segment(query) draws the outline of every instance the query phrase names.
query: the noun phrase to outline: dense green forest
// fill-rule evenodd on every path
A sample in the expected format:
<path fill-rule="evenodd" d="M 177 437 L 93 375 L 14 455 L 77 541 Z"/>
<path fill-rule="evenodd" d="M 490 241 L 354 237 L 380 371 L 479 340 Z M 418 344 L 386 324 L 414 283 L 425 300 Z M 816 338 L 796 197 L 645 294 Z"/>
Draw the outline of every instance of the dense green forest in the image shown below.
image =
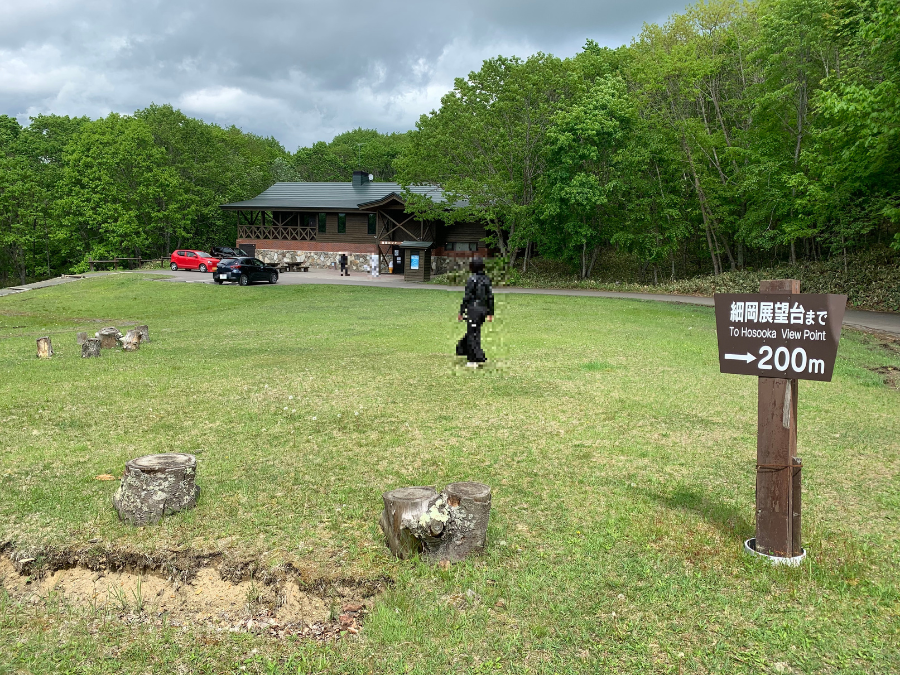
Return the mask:
<path fill-rule="evenodd" d="M 87 258 L 167 254 L 175 246 L 205 247 L 235 240 L 235 221 L 217 205 L 251 197 L 278 180 L 347 180 L 355 167 L 404 184 L 435 183 L 470 202 L 468 208 L 449 213 L 412 198 L 412 209 L 439 218 L 480 219 L 487 224 L 497 247 L 511 264 L 526 268 L 532 255 L 564 262 L 586 279 L 610 249 L 637 260 L 654 279 L 821 260 L 846 262 L 862 251 L 877 251 L 894 265 L 900 250 L 900 7 L 897 0 L 715 0 L 693 6 L 662 25 L 647 25 L 629 46 L 608 50 L 591 41 L 575 56 L 496 57 L 457 82 L 437 109 L 421 117 L 413 131 L 394 135 L 360 128 L 290 154 L 277 141 L 191 119 L 171 107 L 153 105 L 130 116 L 112 114 L 101 120 L 41 115 L 22 128 L 15 119 L 0 115 L 0 283 L 82 269 Z"/>

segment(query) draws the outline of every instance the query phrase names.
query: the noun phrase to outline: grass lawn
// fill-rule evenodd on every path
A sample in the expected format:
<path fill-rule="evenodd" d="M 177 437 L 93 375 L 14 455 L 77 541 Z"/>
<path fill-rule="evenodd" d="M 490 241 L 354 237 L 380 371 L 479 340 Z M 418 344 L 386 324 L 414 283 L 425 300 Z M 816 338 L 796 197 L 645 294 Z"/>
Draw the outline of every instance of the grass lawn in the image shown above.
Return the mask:
<path fill-rule="evenodd" d="M 490 367 L 477 371 L 460 367 L 451 353 L 463 326 L 455 322 L 460 294 L 334 286 L 223 287 L 159 282 L 133 275 L 116 275 L 0 298 L 0 542 L 6 553 L 33 552 L 32 572 L 74 550 L 152 560 L 171 554 L 255 562 L 261 571 L 292 569 L 306 582 L 386 580 L 358 634 L 329 643 L 138 621 L 123 621 L 108 607 L 83 607 L 53 593 L 37 603 L 0 589 L 0 673 L 323 672 L 358 673 L 888 673 L 900 671 L 900 392 L 887 387 L 872 367 L 900 366 L 900 357 L 861 333 L 844 332 L 833 383 L 800 382 L 799 451 L 804 463 L 804 540 L 809 559 L 798 569 L 775 569 L 742 554 L 742 541 L 753 535 L 756 380 L 719 373 L 712 308 L 575 297 L 498 295 L 497 321 L 484 329 Z M 460 480 L 484 481 L 494 488 L 487 555 L 446 569 L 390 558 L 377 525 L 383 491 L 406 485 L 443 485 Z M 109 500 L 118 483 L 94 480 L 98 474 L 120 475 L 126 459 L 157 452 L 196 453 L 201 496 L 196 508 L 140 530 L 120 524 Z M 105 351 L 101 359 L 81 359 L 75 332 L 147 322 L 153 341 L 134 353 Z M 52 336 L 56 356 L 48 362 L 35 359 L 35 337 Z"/>

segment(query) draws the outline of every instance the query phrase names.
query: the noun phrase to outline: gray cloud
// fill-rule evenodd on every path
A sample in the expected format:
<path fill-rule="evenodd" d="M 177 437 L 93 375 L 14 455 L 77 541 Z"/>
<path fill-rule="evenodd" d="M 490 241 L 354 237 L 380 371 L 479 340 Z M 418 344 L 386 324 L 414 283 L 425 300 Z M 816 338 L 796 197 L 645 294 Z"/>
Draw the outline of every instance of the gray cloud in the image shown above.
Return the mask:
<path fill-rule="evenodd" d="M 560 0 L 553 2 L 534 0 L 461 0 L 453 3 L 384 1 L 368 3 L 325 2 L 312 0 L 205 0 L 190 2 L 167 0 L 6 0 L 0 25 L 0 112 L 17 116 L 24 123 L 30 115 L 41 113 L 100 116 L 112 111 L 128 113 L 152 103 L 171 103 L 190 115 L 280 139 L 290 150 L 359 126 L 389 131 L 411 129 L 419 115 L 439 105 L 440 97 L 452 87 L 453 78 L 478 69 L 483 60 L 499 54 L 526 56 L 539 51 L 570 57 L 590 38 L 611 47 L 626 43 L 641 30 L 642 22 L 658 22 L 684 9 L 684 0 Z"/>

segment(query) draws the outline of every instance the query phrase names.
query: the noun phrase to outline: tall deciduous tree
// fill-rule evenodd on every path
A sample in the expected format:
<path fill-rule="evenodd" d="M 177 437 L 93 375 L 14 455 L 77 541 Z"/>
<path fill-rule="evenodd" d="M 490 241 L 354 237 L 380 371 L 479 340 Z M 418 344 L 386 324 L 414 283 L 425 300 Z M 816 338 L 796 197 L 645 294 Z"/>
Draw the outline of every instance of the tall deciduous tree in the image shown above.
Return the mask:
<path fill-rule="evenodd" d="M 449 213 L 425 200 L 410 196 L 410 207 L 420 212 L 451 219 L 478 218 L 486 223 L 502 253 L 514 261 L 516 249 L 530 238 L 538 180 L 545 168 L 545 149 L 546 135 L 554 115 L 583 84 L 568 63 L 552 56 L 540 53 L 526 60 L 499 57 L 485 61 L 481 69 L 455 81 L 454 89 L 442 98 L 440 109 L 421 117 L 407 149 L 398 162 L 400 179 L 405 184 L 439 184 L 453 200 L 466 200 L 467 207 Z"/>
<path fill-rule="evenodd" d="M 538 240 L 544 247 L 561 249 L 569 254 L 580 253 L 580 273 L 583 278 L 589 278 L 601 244 L 611 241 L 621 227 L 624 204 L 622 200 L 626 179 L 618 156 L 628 140 L 636 116 L 624 81 L 616 75 L 598 81 L 577 103 L 555 114 L 546 134 L 546 169 L 541 178 L 540 218 L 549 225 L 542 230 Z"/>
<path fill-rule="evenodd" d="M 63 183 L 66 223 L 80 239 L 85 253 L 94 257 L 104 258 L 129 252 L 136 256 L 154 250 L 165 237 L 166 232 L 183 232 L 191 218 L 188 196 L 180 182 L 177 173 L 168 163 L 165 149 L 155 143 L 149 126 L 140 118 L 123 116 L 113 113 L 107 117 L 85 125 L 67 146 L 65 157 L 66 167 Z"/>

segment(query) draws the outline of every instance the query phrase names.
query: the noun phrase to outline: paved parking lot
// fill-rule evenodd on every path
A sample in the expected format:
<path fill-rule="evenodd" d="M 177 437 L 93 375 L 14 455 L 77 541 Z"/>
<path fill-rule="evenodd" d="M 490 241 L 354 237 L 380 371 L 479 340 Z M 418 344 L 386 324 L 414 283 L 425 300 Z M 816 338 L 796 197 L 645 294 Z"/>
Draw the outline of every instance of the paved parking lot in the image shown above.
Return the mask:
<path fill-rule="evenodd" d="M 312 269 L 308 272 L 288 272 L 280 275 L 278 285 L 323 284 L 348 285 L 445 291 L 461 293 L 461 287 L 403 281 L 402 275 L 385 274 L 375 277 L 363 272 L 356 272 L 347 277 L 341 277 L 339 271 Z M 495 288 L 498 293 L 579 296 L 642 300 L 713 306 L 713 298 L 664 294 L 635 293 L 564 289 Z M 843 323 L 848 326 L 892 334 L 900 336 L 900 314 L 847 309 Z M 212 274 L 181 270 L 176 272 L 166 269 L 112 272 L 112 274 L 150 273 L 164 275 L 166 282 L 177 282 L 214 284 Z M 77 280 L 69 277 L 61 277 L 21 287 L 0 289 L 0 297 Z M 84 276 L 96 276 L 111 273 L 95 273 Z"/>

